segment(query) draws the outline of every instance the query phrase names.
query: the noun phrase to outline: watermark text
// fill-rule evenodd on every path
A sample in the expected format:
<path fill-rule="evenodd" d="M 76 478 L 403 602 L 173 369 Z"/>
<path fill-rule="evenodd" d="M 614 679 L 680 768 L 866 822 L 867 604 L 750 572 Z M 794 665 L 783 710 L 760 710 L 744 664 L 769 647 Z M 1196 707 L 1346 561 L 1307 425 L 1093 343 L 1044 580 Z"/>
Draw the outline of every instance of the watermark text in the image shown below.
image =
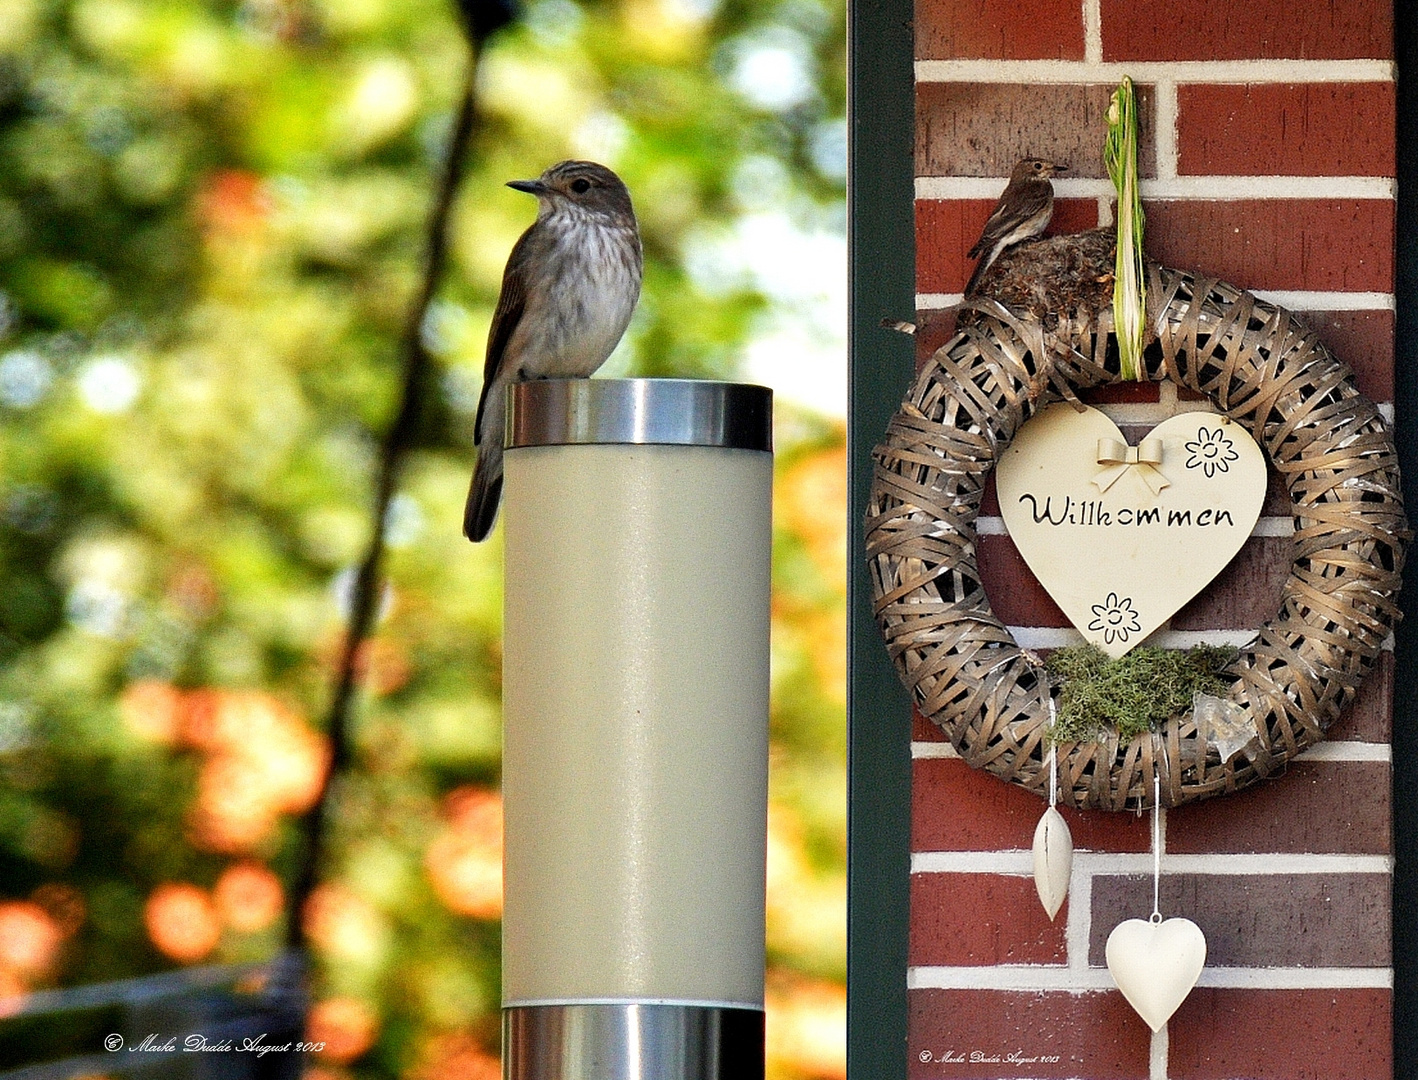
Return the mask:
<path fill-rule="evenodd" d="M 237 1039 L 230 1038 L 213 1040 L 199 1033 L 182 1036 L 173 1035 L 147 1034 L 139 1043 L 129 1046 L 121 1034 L 113 1033 L 104 1038 L 103 1047 L 110 1052 L 143 1053 L 252 1053 L 259 1057 L 274 1053 L 317 1053 L 325 1050 L 325 1043 L 301 1041 L 271 1042 L 267 1034 Z"/>

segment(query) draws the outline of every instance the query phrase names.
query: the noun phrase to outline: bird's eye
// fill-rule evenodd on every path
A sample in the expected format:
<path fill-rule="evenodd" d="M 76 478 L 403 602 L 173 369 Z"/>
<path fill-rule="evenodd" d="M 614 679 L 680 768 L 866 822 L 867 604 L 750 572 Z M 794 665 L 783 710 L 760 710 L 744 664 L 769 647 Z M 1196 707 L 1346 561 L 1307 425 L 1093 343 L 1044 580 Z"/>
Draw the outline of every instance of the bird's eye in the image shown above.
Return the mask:
<path fill-rule="evenodd" d="M 571 184 L 572 190 L 578 194 L 583 194 L 589 190 L 591 183 L 587 179 L 579 178 Z"/>

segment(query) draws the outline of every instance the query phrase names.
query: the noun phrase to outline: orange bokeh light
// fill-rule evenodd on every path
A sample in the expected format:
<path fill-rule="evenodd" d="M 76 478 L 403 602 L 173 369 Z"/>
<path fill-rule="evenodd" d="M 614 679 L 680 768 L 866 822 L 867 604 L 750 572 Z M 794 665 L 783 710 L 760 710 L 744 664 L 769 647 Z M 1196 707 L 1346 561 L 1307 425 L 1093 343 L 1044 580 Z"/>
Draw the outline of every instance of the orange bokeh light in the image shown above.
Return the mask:
<path fill-rule="evenodd" d="M 502 915 L 502 851 L 503 815 L 501 798 L 495 791 L 463 786 L 447 796 L 444 809 L 447 825 L 429 846 L 425 859 L 425 866 L 438 898 L 452 911 L 475 918 L 494 920 Z"/>
<path fill-rule="evenodd" d="M 192 963 L 209 955 L 220 940 L 221 926 L 216 907 L 210 895 L 198 886 L 187 883 L 165 883 L 154 889 L 145 904 L 144 921 L 150 938 L 158 950 L 167 956 L 182 963 Z"/>
<path fill-rule="evenodd" d="M 365 953 L 371 941 L 377 940 L 382 933 L 383 921 L 379 912 L 364 899 L 338 883 L 326 883 L 319 886 L 311 893 L 303 914 L 303 925 L 310 939 L 323 951 L 335 956 L 356 957 Z"/>
<path fill-rule="evenodd" d="M 317 1002 L 311 1009 L 308 1017 L 306 1040 L 325 1044 L 320 1057 L 339 1063 L 347 1063 L 359 1057 L 373 1046 L 378 1034 L 379 1020 L 373 1009 L 362 1000 L 351 997 L 334 997 Z"/>
<path fill-rule="evenodd" d="M 221 169 L 209 175 L 197 201 L 199 216 L 208 227 L 219 232 L 239 233 L 253 229 L 264 223 L 272 208 L 272 201 L 260 176 L 248 170 Z"/>
<path fill-rule="evenodd" d="M 826 581 L 837 583 L 846 581 L 847 520 L 842 510 L 847 500 L 847 462 L 845 445 L 837 445 L 824 449 L 792 465 L 776 482 L 774 497 L 774 514 L 779 523 L 801 537 Z"/>
<path fill-rule="evenodd" d="M 500 1080 L 502 1075 L 500 1059 L 486 1050 L 470 1035 L 455 1032 L 437 1036 L 428 1043 L 421 1057 L 421 1062 L 411 1075 L 411 1080 Z"/>
<path fill-rule="evenodd" d="M 770 1063 L 785 1071 L 819 1080 L 846 1080 L 846 990 L 842 984 L 791 976 L 773 979 L 766 997 L 766 1053 Z"/>
<path fill-rule="evenodd" d="M 166 745 L 174 744 L 181 734 L 185 705 L 183 692 L 170 684 L 158 680 L 146 679 L 133 682 L 124 690 L 119 700 L 119 712 L 124 724 L 131 732 L 151 741 Z"/>
<path fill-rule="evenodd" d="M 0 1018 L 8 1017 L 16 1014 L 24 1004 L 28 994 L 28 986 L 16 973 L 0 968 Z"/>
<path fill-rule="evenodd" d="M 243 861 L 228 867 L 219 878 L 214 888 L 215 904 L 225 924 L 240 933 L 252 933 L 265 929 L 274 923 L 281 913 L 284 903 L 284 891 L 278 878 L 266 865 L 255 861 Z"/>
<path fill-rule="evenodd" d="M 231 854 L 249 853 L 273 833 L 281 814 L 307 811 L 320 796 L 329 764 L 326 742 L 308 727 L 298 715 L 268 693 L 203 690 L 188 694 L 183 729 L 185 741 L 208 754 L 198 778 L 198 795 L 192 814 L 195 844 L 206 849 Z"/>
<path fill-rule="evenodd" d="M 198 846 L 221 853 L 238 854 L 250 851 L 273 833 L 280 814 L 271 804 L 263 788 L 260 764 L 248 758 L 231 755 L 219 755 L 204 762 L 198 777 L 197 798 L 192 811 L 193 839 Z"/>
<path fill-rule="evenodd" d="M 64 934 L 59 925 L 40 904 L 30 901 L 11 901 L 0 904 L 0 970 L 8 970 L 23 980 L 34 980 L 49 975 L 54 969 Z"/>

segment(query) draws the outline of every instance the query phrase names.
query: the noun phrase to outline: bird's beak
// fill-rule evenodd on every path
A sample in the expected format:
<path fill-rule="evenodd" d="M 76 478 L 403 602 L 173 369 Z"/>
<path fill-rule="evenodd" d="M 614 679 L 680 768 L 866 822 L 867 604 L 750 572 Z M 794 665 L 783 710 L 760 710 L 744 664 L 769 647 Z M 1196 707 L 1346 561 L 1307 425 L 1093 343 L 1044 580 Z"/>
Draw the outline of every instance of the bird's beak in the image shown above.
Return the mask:
<path fill-rule="evenodd" d="M 1054 164 L 1052 168 L 1052 172 L 1059 173 L 1067 171 L 1068 167 L 1066 165 Z"/>
<path fill-rule="evenodd" d="M 539 196 L 548 190 L 547 185 L 539 180 L 514 180 L 507 182 L 506 186 L 524 192 Z"/>

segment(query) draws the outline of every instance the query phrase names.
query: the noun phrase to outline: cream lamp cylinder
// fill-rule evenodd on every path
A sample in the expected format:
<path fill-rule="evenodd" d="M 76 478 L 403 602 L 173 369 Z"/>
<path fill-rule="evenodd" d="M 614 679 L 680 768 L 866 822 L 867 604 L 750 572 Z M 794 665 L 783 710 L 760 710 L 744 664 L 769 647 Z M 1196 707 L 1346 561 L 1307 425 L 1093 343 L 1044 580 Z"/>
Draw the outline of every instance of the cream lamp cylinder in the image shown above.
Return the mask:
<path fill-rule="evenodd" d="M 770 391 L 762 387 L 692 380 L 542 380 L 516 385 L 510 398 L 504 482 L 505 573 L 503 794 L 505 815 L 503 949 L 504 1075 L 509 1080 L 742 1080 L 763 1075 L 764 914 L 772 462 Z"/>

